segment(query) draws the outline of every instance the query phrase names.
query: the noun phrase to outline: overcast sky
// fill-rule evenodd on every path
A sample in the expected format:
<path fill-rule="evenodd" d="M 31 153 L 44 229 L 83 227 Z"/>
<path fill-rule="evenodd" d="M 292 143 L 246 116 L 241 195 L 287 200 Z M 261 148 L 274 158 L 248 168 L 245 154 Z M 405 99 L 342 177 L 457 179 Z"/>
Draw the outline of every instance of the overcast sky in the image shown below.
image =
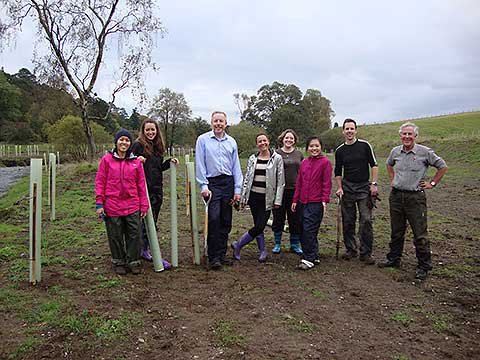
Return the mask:
<path fill-rule="evenodd" d="M 168 32 L 164 39 L 158 38 L 153 60 L 160 66 L 160 71 L 148 73 L 146 83 L 149 97 L 153 98 L 161 87 L 166 87 L 184 94 L 195 115 L 208 119 L 212 110 L 226 110 L 231 123 L 238 122 L 239 115 L 233 100 L 233 93 L 255 94 L 259 87 L 276 81 L 295 84 L 304 92 L 309 88 L 319 89 L 331 102 L 336 115 L 333 121 L 341 123 L 345 117 L 352 117 L 360 123 L 377 123 L 451 112 L 467 111 L 480 108 L 480 0 L 405 0 L 399 1 L 359 0 L 268 0 L 264 1 L 188 0 L 158 1 L 159 13 Z M 25 26 L 15 48 L 0 53 L 0 63 L 8 73 L 15 73 L 22 67 L 33 68 L 30 62 L 35 31 Z M 130 110 L 137 105 L 129 92 L 124 90 L 117 98 L 116 105 Z M 103 79 L 96 90 L 102 98 L 109 99 L 107 90 L 111 85 Z"/>

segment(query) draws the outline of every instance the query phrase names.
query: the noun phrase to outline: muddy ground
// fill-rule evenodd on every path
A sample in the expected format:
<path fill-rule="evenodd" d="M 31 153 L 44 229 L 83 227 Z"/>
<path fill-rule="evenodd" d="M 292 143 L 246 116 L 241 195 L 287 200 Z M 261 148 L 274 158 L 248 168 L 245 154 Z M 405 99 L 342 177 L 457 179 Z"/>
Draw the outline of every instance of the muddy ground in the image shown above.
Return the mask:
<path fill-rule="evenodd" d="M 79 319 L 96 316 L 112 319 L 131 318 L 126 332 L 117 331 L 119 336 L 101 337 L 98 332 L 83 330 L 81 326 L 53 326 L 54 322 L 29 323 L 14 306 L 4 306 L 0 320 L 1 349 L 0 358 L 11 356 L 28 359 L 315 359 L 476 359 L 480 353 L 480 253 L 479 249 L 480 191 L 478 177 L 451 174 L 434 190 L 429 192 L 429 228 L 432 245 L 434 270 L 424 282 L 414 280 L 416 260 L 409 232 L 401 269 L 395 270 L 363 265 L 357 260 L 335 260 L 335 202 L 330 204 L 319 235 L 321 264 L 309 272 L 294 270 L 300 259 L 288 251 L 287 240 L 280 255 L 270 255 L 266 263 L 258 264 L 256 244 L 252 243 L 242 251 L 242 261 L 219 271 L 211 271 L 192 265 L 191 242 L 183 195 L 180 188 L 179 208 L 180 267 L 157 274 L 147 262 L 144 275 L 121 277 L 112 273 L 104 231 L 93 233 L 94 226 L 79 225 L 78 230 L 91 239 L 91 243 L 56 252 L 68 260 L 43 267 L 43 281 L 34 287 L 22 279 L 13 286 L 8 277 L 8 262 L 2 263 L 0 284 L 39 299 L 58 298 L 69 304 L 67 312 Z M 389 241 L 388 188 L 380 186 L 382 200 L 375 212 L 374 231 L 375 235 L 374 258 L 383 260 Z M 159 235 L 164 256 L 170 260 L 169 227 L 169 204 L 168 195 L 163 207 Z M 252 224 L 249 212 L 235 212 L 231 239 L 235 239 Z M 27 337 L 34 338 L 34 345 L 22 352 L 19 347 Z M 68 180 L 58 185 L 65 190 L 73 186 Z M 273 243 L 271 231 L 267 230 L 269 251 Z M 83 179 L 93 187 L 93 173 Z M 109 283 L 113 286 L 94 286 L 100 283 Z M 73 225 L 62 223 L 59 227 L 68 228 Z M 384 175 L 380 183 L 387 183 Z"/>

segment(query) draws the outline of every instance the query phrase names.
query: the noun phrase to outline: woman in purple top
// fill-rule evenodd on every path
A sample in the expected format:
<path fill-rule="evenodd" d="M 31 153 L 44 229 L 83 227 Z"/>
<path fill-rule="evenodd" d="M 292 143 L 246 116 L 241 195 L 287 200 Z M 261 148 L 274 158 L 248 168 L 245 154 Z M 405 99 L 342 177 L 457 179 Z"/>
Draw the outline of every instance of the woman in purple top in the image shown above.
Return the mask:
<path fill-rule="evenodd" d="M 281 241 L 286 217 L 288 220 L 290 239 L 290 251 L 302 256 L 302 251 L 300 245 L 300 231 L 301 225 L 297 213 L 292 212 L 291 208 L 295 187 L 297 175 L 303 158 L 303 153 L 294 147 L 299 138 L 293 129 L 285 129 L 278 138 L 281 147 L 275 151 L 282 156 L 284 167 L 285 185 L 282 202 L 281 206 L 273 210 L 273 221 L 272 228 L 274 235 L 275 244 L 271 252 L 277 254 L 281 252 Z"/>
<path fill-rule="evenodd" d="M 313 268 L 315 264 L 319 264 L 317 234 L 326 209 L 326 205 L 329 201 L 332 187 L 332 166 L 330 160 L 321 154 L 322 145 L 321 140 L 315 136 L 308 139 L 306 149 L 309 153 L 309 157 L 302 161 L 296 182 L 296 187 L 292 205 L 292 212 L 298 212 L 302 223 L 301 240 L 301 244 L 303 252 L 303 258 L 298 268 L 302 270 L 307 270 Z"/>

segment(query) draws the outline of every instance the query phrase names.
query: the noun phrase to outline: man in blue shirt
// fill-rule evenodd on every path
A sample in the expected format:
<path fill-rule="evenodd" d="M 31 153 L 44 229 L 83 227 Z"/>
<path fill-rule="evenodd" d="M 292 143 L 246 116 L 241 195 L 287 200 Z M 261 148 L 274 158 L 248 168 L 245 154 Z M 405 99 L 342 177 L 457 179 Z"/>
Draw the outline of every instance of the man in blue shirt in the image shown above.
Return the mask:
<path fill-rule="evenodd" d="M 209 264 L 212 269 L 217 270 L 224 265 L 231 265 L 232 261 L 226 257 L 228 238 L 232 225 L 232 208 L 230 204 L 231 199 L 239 203 L 243 178 L 239 160 L 237 143 L 232 137 L 226 134 L 227 118 L 226 113 L 219 111 L 213 111 L 211 118 L 212 130 L 199 136 L 196 143 L 196 178 L 200 186 L 201 194 L 204 197 L 212 196 L 208 210 L 208 236 L 207 240 Z"/>

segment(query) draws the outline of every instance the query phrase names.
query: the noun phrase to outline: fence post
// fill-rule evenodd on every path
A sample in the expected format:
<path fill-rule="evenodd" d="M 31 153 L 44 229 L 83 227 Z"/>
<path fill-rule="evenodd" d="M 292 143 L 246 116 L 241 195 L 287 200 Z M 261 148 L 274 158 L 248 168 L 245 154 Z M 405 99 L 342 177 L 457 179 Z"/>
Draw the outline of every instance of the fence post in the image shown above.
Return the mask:
<path fill-rule="evenodd" d="M 153 261 L 154 268 L 155 272 L 160 272 L 164 270 L 163 261 L 160 249 L 155 223 L 151 206 L 149 198 L 147 182 L 145 181 L 146 192 L 147 198 L 149 204 L 149 208 L 146 216 L 144 220 L 144 224 L 146 228 L 147 236 L 149 243 Z"/>
<path fill-rule="evenodd" d="M 190 216 L 191 232 L 194 257 L 194 262 L 196 265 L 200 265 L 200 252 L 198 230 L 197 203 L 196 200 L 196 184 L 195 180 L 194 163 L 190 161 L 187 165 L 188 176 L 190 180 Z"/>
<path fill-rule="evenodd" d="M 177 165 L 174 163 L 170 162 L 170 201 L 171 223 L 171 259 L 173 267 L 178 267 L 178 239 L 177 216 L 177 193 L 176 189 L 177 183 L 177 173 L 176 175 Z"/>
<path fill-rule="evenodd" d="M 42 159 L 31 159 L 30 164 L 30 185 L 29 218 L 29 256 L 30 262 L 29 266 L 30 274 L 30 282 L 34 285 L 41 280 L 41 222 L 42 216 L 41 212 L 42 198 Z"/>
<path fill-rule="evenodd" d="M 56 197 L 56 158 L 55 154 L 51 153 L 49 155 L 49 196 L 50 214 L 50 218 L 52 221 L 56 219 L 55 203 Z"/>

